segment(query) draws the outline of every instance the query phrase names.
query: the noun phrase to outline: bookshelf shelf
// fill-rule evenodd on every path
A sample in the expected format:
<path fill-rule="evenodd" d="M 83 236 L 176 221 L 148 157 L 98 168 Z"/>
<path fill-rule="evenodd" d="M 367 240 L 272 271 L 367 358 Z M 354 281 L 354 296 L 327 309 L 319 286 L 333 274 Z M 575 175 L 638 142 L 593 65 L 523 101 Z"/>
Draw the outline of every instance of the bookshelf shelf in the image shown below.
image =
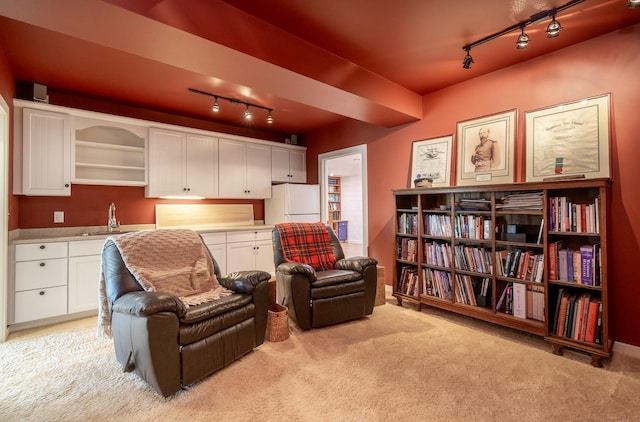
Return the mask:
<path fill-rule="evenodd" d="M 406 302 L 416 307 L 431 306 L 541 336 L 551 344 L 553 353 L 560 355 L 565 347 L 591 354 L 593 366 L 602 366 L 602 359 L 610 358 L 613 341 L 609 333 L 607 277 L 609 191 L 611 183 L 609 179 L 526 183 L 471 187 L 427 188 L 394 190 L 396 221 L 396 248 L 411 240 L 415 255 L 408 259 L 397 251 L 394 266 L 394 296 L 400 306 Z"/>

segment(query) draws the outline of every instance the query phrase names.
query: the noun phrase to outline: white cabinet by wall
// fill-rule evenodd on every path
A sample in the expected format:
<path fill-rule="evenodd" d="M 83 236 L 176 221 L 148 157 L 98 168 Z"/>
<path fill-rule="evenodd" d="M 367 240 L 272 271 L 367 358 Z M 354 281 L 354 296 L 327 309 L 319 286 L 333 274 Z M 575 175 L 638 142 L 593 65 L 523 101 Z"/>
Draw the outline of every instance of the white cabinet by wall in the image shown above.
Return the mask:
<path fill-rule="evenodd" d="M 147 129 L 142 126 L 138 126 L 112 121 L 73 116 L 73 135 L 74 133 L 72 176 L 73 183 L 99 185 L 132 186 L 145 186 L 147 182 L 146 161 L 146 145 Z"/>
<path fill-rule="evenodd" d="M 101 257 L 102 248 L 105 240 L 102 239 L 93 240 L 73 241 L 68 242 L 68 263 L 69 267 L 68 278 L 68 314 L 98 309 L 98 299 Z"/>
<path fill-rule="evenodd" d="M 13 322 L 17 323 L 67 314 L 67 242 L 48 243 L 16 245 L 15 250 L 15 297 Z"/>
<path fill-rule="evenodd" d="M 22 108 L 21 135 L 18 130 L 16 138 L 20 139 L 15 143 L 16 161 L 20 161 L 15 167 L 16 173 L 14 187 L 14 193 L 27 195 L 50 196 L 71 196 L 71 146 L 70 115 L 36 109 Z"/>
<path fill-rule="evenodd" d="M 287 148 L 275 146 L 271 148 L 272 154 L 272 182 L 297 183 L 306 183 L 307 179 L 306 168 L 306 154 L 305 150 Z"/>
<path fill-rule="evenodd" d="M 221 275 L 227 274 L 226 265 L 227 258 L 226 255 L 226 233 L 222 232 L 215 233 L 202 233 L 202 237 L 206 246 L 207 246 L 211 253 L 213 257 L 216 261 L 220 269 Z"/>
<path fill-rule="evenodd" d="M 271 146 L 255 143 L 238 141 L 219 138 L 219 197 L 224 198 L 249 198 L 262 199 L 271 197 Z"/>
<path fill-rule="evenodd" d="M 273 247 L 272 244 L 271 229 L 255 230 L 231 232 L 227 232 L 227 268 L 228 272 L 232 272 L 244 270 L 261 270 L 274 273 Z"/>
<path fill-rule="evenodd" d="M 218 139 L 216 138 L 162 129 L 151 128 L 149 138 L 149 182 L 146 188 L 146 197 L 187 196 L 196 196 L 208 198 L 218 197 Z"/>

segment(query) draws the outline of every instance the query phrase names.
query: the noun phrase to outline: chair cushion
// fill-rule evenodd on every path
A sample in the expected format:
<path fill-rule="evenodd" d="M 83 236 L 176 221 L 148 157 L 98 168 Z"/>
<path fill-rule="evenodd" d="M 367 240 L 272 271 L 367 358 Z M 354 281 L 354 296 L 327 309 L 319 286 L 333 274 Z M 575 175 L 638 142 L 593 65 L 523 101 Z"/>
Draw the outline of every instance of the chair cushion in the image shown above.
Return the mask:
<path fill-rule="evenodd" d="M 311 299 L 317 299 L 328 298 L 360 292 L 364 292 L 365 284 L 359 273 L 354 271 L 338 270 L 317 271 L 317 280 L 311 284 Z"/>
<path fill-rule="evenodd" d="M 192 324 L 230 311 L 242 307 L 251 302 L 252 296 L 250 295 L 237 293 L 197 305 L 191 306 L 186 309 L 186 313 L 180 320 L 180 324 Z"/>
<path fill-rule="evenodd" d="M 275 226 L 280 235 L 283 256 L 286 261 L 303 263 L 311 266 L 317 271 L 327 270 L 333 268 L 336 258 L 331 247 L 329 235 L 326 226 L 322 223 L 280 223 Z"/>

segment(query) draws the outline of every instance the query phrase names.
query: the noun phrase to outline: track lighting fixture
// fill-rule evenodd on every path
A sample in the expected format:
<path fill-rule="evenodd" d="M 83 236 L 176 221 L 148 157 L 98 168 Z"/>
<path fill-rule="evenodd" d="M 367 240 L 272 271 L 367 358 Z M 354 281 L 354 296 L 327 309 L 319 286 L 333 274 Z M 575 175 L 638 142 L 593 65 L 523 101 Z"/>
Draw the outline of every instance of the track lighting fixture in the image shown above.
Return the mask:
<path fill-rule="evenodd" d="M 472 57 L 470 54 L 470 52 L 471 48 L 465 48 L 465 49 L 467 53 L 463 61 L 463 68 L 466 69 L 470 69 L 471 67 L 474 62 Z"/>
<path fill-rule="evenodd" d="M 552 16 L 552 20 L 549 24 L 546 31 L 547 35 L 547 38 L 554 38 L 558 36 L 562 28 L 562 27 L 555 17 L 555 11 Z"/>
<path fill-rule="evenodd" d="M 530 40 L 528 36 L 524 31 L 525 26 L 523 24 L 521 27 L 521 33 L 518 38 L 517 41 L 516 45 L 517 49 L 526 49 L 527 45 L 529 44 Z"/>
<path fill-rule="evenodd" d="M 204 95 L 206 95 L 214 98 L 214 103 L 212 107 L 212 112 L 218 113 L 220 110 L 219 100 L 225 100 L 231 103 L 246 105 L 245 106 L 244 116 L 245 120 L 252 120 L 252 113 L 250 107 L 261 109 L 267 111 L 266 123 L 272 124 L 274 120 L 272 115 L 273 109 L 267 107 L 252 103 L 240 100 L 206 92 L 192 88 L 188 88 L 189 91 Z"/>
<path fill-rule="evenodd" d="M 586 0 L 572 0 L 567 3 L 555 9 L 541 11 L 531 16 L 527 20 L 511 26 L 501 31 L 461 47 L 466 53 L 463 63 L 463 69 L 470 69 L 474 61 L 470 54 L 470 50 L 480 45 L 520 29 L 521 33 L 516 41 L 516 49 L 525 49 L 530 42 L 530 38 L 525 32 L 526 26 L 533 24 L 549 17 L 553 18 L 547 28 L 546 32 L 548 38 L 553 38 L 558 36 L 562 27 L 556 19 L 557 14 L 567 9 L 585 1 Z M 640 7 L 640 0 L 628 0 L 628 7 Z"/>
<path fill-rule="evenodd" d="M 627 7 L 630 8 L 636 8 L 640 7 L 640 0 L 628 0 Z"/>

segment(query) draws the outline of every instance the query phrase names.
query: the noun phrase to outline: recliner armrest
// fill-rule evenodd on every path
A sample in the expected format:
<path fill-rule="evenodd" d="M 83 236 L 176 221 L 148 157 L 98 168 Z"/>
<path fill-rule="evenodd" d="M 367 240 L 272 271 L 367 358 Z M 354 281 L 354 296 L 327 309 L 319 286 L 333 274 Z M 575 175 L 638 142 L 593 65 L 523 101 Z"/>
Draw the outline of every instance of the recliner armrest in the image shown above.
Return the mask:
<path fill-rule="evenodd" d="M 339 260 L 334 266 L 334 269 L 347 270 L 356 271 L 362 274 L 367 267 L 376 265 L 379 263 L 376 259 L 368 257 L 350 257 Z"/>
<path fill-rule="evenodd" d="M 218 279 L 219 283 L 228 289 L 232 290 L 239 293 L 252 293 L 261 281 L 267 281 L 271 278 L 271 274 L 265 271 L 253 270 L 247 270 L 245 271 L 241 271 L 230 273 Z"/>
<path fill-rule="evenodd" d="M 312 282 L 316 281 L 317 277 L 316 273 L 312 266 L 303 263 L 291 262 L 284 262 L 277 266 L 276 271 L 285 275 L 301 274 L 309 278 L 310 281 Z"/>
<path fill-rule="evenodd" d="M 116 300 L 112 306 L 112 311 L 115 312 L 145 317 L 160 312 L 171 312 L 176 314 L 181 319 L 186 313 L 186 309 L 183 303 L 175 296 L 167 293 L 159 292 L 153 292 L 139 291 L 125 294 Z"/>

